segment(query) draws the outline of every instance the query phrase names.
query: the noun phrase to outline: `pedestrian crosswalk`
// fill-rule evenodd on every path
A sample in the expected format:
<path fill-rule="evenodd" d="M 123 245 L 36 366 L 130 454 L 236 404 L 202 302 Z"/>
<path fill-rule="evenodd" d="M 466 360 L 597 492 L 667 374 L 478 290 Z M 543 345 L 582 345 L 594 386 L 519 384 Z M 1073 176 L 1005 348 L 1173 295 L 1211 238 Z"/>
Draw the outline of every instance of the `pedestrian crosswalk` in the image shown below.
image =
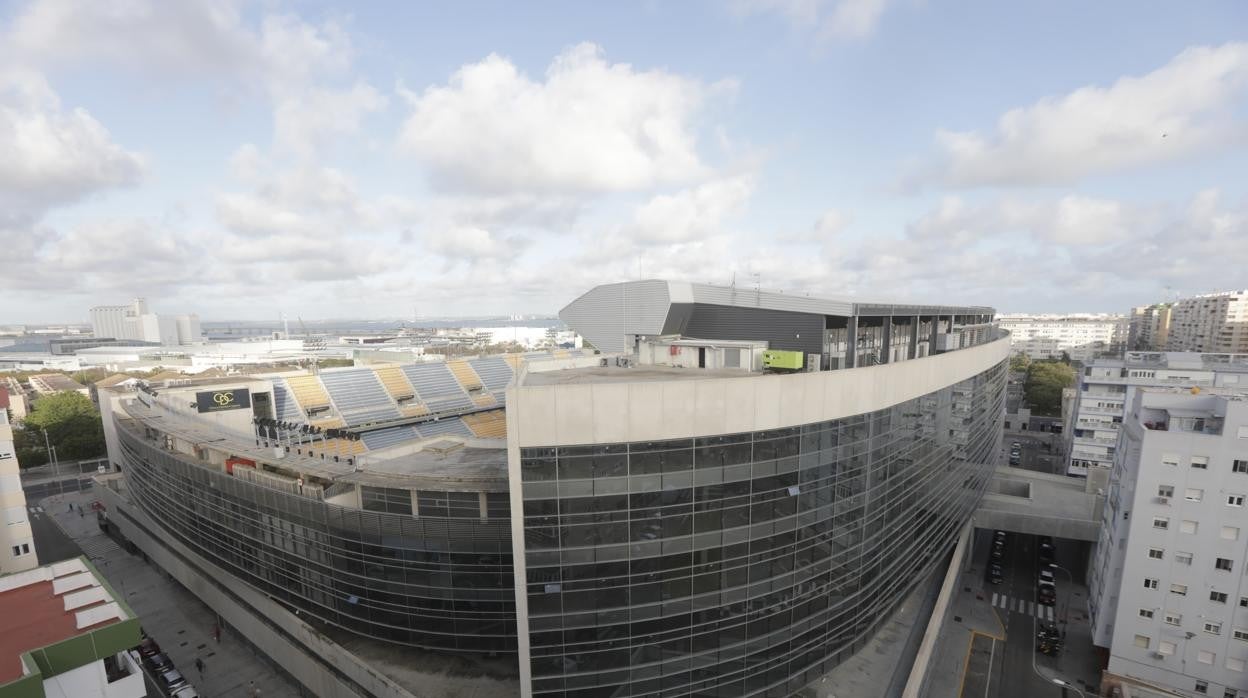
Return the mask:
<path fill-rule="evenodd" d="M 121 552 L 120 546 L 112 539 L 106 535 L 99 534 L 78 541 L 79 546 L 88 557 L 93 560 L 105 559 L 110 557 L 114 557 Z"/>
<path fill-rule="evenodd" d="M 1054 607 L 1038 604 L 1033 601 L 1013 598 L 1003 594 L 993 593 L 992 598 L 992 606 L 1006 610 L 1036 617 L 1042 620 L 1055 621 Z"/>

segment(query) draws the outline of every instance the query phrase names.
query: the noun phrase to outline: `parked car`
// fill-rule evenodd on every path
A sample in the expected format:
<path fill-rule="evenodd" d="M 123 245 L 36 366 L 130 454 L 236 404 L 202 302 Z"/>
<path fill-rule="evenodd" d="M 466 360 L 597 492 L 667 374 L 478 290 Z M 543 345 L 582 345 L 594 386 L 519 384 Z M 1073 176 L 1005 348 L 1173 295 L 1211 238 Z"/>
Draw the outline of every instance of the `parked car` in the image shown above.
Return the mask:
<path fill-rule="evenodd" d="M 999 563 L 993 563 L 989 565 L 988 574 L 988 581 L 994 585 L 1001 584 L 1003 580 L 1003 569 Z"/>
<path fill-rule="evenodd" d="M 200 695 L 193 686 L 188 685 L 179 689 L 174 692 L 172 698 L 199 698 Z"/>
<path fill-rule="evenodd" d="M 1003 544 L 995 543 L 992 547 L 990 555 L 992 560 L 999 560 L 1004 557 L 1005 547 Z"/>
<path fill-rule="evenodd" d="M 1051 586 L 1055 584 L 1054 571 L 1050 568 L 1043 568 L 1039 573 L 1039 582 L 1042 586 L 1046 584 Z"/>
<path fill-rule="evenodd" d="M 162 652 L 158 645 L 152 638 L 148 637 L 143 639 L 139 645 L 138 650 L 141 657 L 149 657 Z"/>
<path fill-rule="evenodd" d="M 146 658 L 147 666 L 154 672 L 158 673 L 172 667 L 172 663 L 168 656 L 162 653 L 158 653 Z"/>
<path fill-rule="evenodd" d="M 160 682 L 166 691 L 172 692 L 188 685 L 187 680 L 175 669 L 170 669 L 160 674 Z"/>
<path fill-rule="evenodd" d="M 1038 589 L 1037 600 L 1042 605 L 1051 606 L 1055 605 L 1056 597 L 1055 587 L 1051 586 L 1042 586 Z"/>
<path fill-rule="evenodd" d="M 1039 554 L 1040 558 L 1043 562 L 1050 563 L 1054 560 L 1055 552 L 1055 547 L 1050 537 L 1046 536 L 1041 536 L 1039 544 Z"/>

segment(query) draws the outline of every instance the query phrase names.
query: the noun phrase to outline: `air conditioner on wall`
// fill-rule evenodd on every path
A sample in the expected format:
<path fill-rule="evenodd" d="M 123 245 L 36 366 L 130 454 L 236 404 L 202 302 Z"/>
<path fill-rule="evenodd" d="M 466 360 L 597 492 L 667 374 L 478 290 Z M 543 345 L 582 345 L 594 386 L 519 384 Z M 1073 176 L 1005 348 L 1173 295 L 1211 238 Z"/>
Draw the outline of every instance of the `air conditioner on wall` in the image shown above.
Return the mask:
<path fill-rule="evenodd" d="M 1169 497 L 1161 496 L 1157 496 L 1154 501 L 1159 504 L 1164 505 L 1169 505 Z"/>
<path fill-rule="evenodd" d="M 1152 652 L 1152 658 L 1158 660 L 1164 660 L 1168 656 L 1160 652 Z"/>

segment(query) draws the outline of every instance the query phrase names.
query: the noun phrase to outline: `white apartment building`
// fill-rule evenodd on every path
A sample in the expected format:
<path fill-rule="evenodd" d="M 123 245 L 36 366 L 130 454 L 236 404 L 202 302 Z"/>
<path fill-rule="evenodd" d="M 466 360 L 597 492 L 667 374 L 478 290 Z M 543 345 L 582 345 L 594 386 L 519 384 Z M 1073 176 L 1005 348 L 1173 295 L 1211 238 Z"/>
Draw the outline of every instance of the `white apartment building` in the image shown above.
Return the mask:
<path fill-rule="evenodd" d="M 1169 352 L 1126 352 L 1124 359 L 1098 359 L 1085 366 L 1077 378 L 1075 400 L 1066 432 L 1069 443 L 1067 458 L 1067 475 L 1088 477 L 1091 471 L 1100 468 L 1107 471 L 1113 464 L 1120 426 L 1137 389 L 1152 387 L 1248 388 L 1248 354 L 1206 354 Z"/>
<path fill-rule="evenodd" d="M 1127 349 L 1139 351 L 1161 351 L 1166 349 L 1169 334 L 1173 305 L 1169 303 L 1161 303 L 1133 308 L 1130 314 Z M 1190 349 L 1177 349 L 1185 351 Z"/>
<path fill-rule="evenodd" d="M 197 344 L 203 339 L 198 315 L 162 315 L 150 312 L 145 299 L 137 298 L 129 305 L 97 306 L 90 309 L 93 334 L 96 338 L 112 338 L 122 340 L 133 340 L 158 343 L 165 346 Z"/>
<path fill-rule="evenodd" d="M 1128 322 L 1126 316 L 1110 314 L 1081 314 L 1059 315 L 1004 314 L 996 316 L 998 325 L 1011 333 L 1011 353 L 1024 354 L 1033 359 L 1040 360 L 1061 358 L 1064 351 L 1074 361 L 1088 361 L 1103 353 L 1118 351 L 1126 340 Z"/>
<path fill-rule="evenodd" d="M 1102 527 L 1089 574 L 1089 603 L 1094 643 L 1109 649 L 1108 674 L 1169 689 L 1181 695 L 1246 698 L 1248 689 L 1248 505 L 1248 390 L 1148 389 L 1138 390 L 1130 403 L 1108 485 Z"/>
<path fill-rule="evenodd" d="M 8 392 L 0 386 L 0 508 L 3 512 L 4 520 L 0 524 L 0 576 L 28 570 L 38 566 L 25 496 L 22 488 L 11 426 L 8 419 Z"/>
<path fill-rule="evenodd" d="M 1166 343 L 1167 351 L 1194 351 L 1243 353 L 1248 352 L 1248 290 L 1220 292 L 1196 296 L 1175 302 L 1171 311 L 1170 327 Z"/>

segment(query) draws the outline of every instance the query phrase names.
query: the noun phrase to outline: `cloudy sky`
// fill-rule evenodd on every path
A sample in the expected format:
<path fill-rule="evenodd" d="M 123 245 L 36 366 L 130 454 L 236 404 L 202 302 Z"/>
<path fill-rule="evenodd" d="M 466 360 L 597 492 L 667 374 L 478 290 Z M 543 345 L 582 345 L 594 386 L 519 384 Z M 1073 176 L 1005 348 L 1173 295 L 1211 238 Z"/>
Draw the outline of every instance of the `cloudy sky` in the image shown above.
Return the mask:
<path fill-rule="evenodd" d="M 1005 311 L 1118 311 L 1171 294 L 1248 287 L 1248 5 L 1238 0 L 1185 3 L 1096 2 L 1006 3 L 993 0 L 735 0 L 723 2 L 559 3 L 426 3 L 333 4 L 312 2 L 0 0 L 0 322 L 84 321 L 89 306 L 143 295 L 161 312 L 198 312 L 206 319 L 394 317 L 553 312 L 594 284 L 644 276 L 744 284 L 814 294 L 988 304 Z"/>

